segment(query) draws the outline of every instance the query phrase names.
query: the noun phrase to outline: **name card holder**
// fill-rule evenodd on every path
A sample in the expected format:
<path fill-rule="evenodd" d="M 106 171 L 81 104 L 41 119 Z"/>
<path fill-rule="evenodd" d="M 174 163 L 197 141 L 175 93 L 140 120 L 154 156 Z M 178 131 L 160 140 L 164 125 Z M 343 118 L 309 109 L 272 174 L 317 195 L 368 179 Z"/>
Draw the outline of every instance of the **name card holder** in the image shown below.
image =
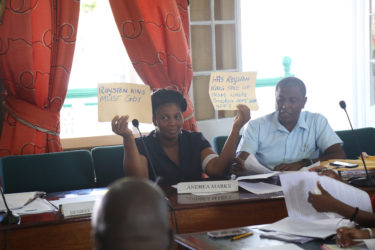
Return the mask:
<path fill-rule="evenodd" d="M 93 206 L 94 208 L 95 201 L 84 201 L 86 202 L 82 202 L 68 203 L 60 205 L 59 208 L 60 215 L 64 217 L 64 218 L 79 217 L 77 216 L 91 215 L 93 211 Z"/>
<path fill-rule="evenodd" d="M 234 192 L 238 191 L 238 181 L 234 180 L 227 180 L 223 181 L 212 181 L 190 182 L 182 182 L 177 184 L 177 192 L 178 194 L 189 193 L 217 193 L 230 192 Z"/>

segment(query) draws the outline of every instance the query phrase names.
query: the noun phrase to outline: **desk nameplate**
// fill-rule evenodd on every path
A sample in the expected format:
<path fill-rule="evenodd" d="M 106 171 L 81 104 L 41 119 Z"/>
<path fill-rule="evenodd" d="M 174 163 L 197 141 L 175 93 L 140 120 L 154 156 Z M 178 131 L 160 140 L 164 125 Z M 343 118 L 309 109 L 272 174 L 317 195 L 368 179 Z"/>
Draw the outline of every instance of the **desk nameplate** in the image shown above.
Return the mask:
<path fill-rule="evenodd" d="M 227 180 L 223 181 L 212 181 L 190 182 L 182 182 L 177 184 L 177 192 L 178 194 L 189 193 L 211 193 L 230 192 L 234 192 L 238 191 L 238 181 L 234 180 Z"/>
<path fill-rule="evenodd" d="M 91 215 L 93 211 L 93 206 L 94 208 L 95 201 L 88 201 L 84 202 L 79 202 L 62 204 L 59 209 L 61 214 L 64 218 L 68 218 L 81 216 L 86 215 Z"/>

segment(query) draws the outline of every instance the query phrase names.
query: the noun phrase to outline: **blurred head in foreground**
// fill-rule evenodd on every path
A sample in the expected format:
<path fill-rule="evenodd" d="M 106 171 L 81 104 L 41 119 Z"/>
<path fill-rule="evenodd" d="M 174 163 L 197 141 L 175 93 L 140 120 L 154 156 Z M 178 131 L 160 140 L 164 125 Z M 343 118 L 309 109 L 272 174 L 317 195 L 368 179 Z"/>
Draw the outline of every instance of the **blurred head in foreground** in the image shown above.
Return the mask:
<path fill-rule="evenodd" d="M 161 189 L 149 180 L 126 177 L 117 181 L 109 187 L 108 192 L 104 195 L 102 199 L 95 204 L 92 220 L 93 236 L 95 249 L 99 250 L 108 249 L 171 249 L 173 237 L 169 222 L 167 202 Z"/>

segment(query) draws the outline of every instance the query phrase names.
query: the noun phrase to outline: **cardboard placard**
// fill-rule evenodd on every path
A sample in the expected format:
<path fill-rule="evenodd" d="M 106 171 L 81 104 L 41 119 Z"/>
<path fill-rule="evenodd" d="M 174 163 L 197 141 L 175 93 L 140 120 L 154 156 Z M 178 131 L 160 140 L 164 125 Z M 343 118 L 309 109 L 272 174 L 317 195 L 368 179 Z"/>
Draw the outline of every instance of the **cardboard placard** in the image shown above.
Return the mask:
<path fill-rule="evenodd" d="M 209 86 L 209 94 L 210 98 L 215 110 L 237 110 L 236 106 L 239 104 L 243 104 L 248 106 L 252 110 L 257 110 L 259 109 L 257 101 L 255 94 L 256 78 L 256 72 L 213 72 L 211 74 Z"/>
<path fill-rule="evenodd" d="M 129 120 L 137 119 L 142 123 L 152 123 L 151 91 L 148 85 L 128 83 L 108 83 L 104 84 L 98 84 L 97 94 L 98 96 L 98 120 L 101 122 L 111 121 L 117 115 L 129 115 Z"/>

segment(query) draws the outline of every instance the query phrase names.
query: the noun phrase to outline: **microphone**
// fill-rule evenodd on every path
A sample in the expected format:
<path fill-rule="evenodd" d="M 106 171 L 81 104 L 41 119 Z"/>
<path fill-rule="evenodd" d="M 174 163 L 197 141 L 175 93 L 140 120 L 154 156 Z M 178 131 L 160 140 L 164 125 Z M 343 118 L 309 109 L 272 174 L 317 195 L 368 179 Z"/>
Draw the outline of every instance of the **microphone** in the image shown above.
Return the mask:
<path fill-rule="evenodd" d="M 9 208 L 6 201 L 5 196 L 2 188 L 0 184 L 0 189 L 2 198 L 6 208 L 6 212 L 1 212 L 0 215 L 0 223 L 4 225 L 17 224 L 20 222 L 20 216 L 17 214 L 12 212 Z"/>
<path fill-rule="evenodd" d="M 150 154 L 144 141 L 143 136 L 139 128 L 139 122 L 137 119 L 133 119 L 132 121 L 132 125 L 137 128 L 138 131 L 143 145 L 145 149 L 145 151 L 149 160 L 150 166 L 152 170 L 153 174 L 155 178 L 155 182 L 154 182 L 157 186 L 162 179 L 162 177 L 157 175 L 151 159 Z M 166 195 L 164 195 L 164 197 L 166 201 L 169 208 L 173 215 L 175 224 L 175 232 L 178 233 L 178 226 L 176 214 L 174 209 L 170 201 Z"/>
<path fill-rule="evenodd" d="M 144 141 L 143 136 L 139 128 L 139 121 L 137 119 L 133 119 L 132 122 L 133 126 L 137 128 L 138 131 L 143 145 L 145 149 L 146 154 L 148 159 L 148 161 L 150 164 L 151 169 L 155 178 L 155 184 L 158 184 L 161 180 L 162 178 L 156 174 L 156 172 L 151 159 L 151 156 L 146 145 Z"/>
<path fill-rule="evenodd" d="M 344 110 L 348 119 L 351 129 L 353 133 L 353 136 L 355 140 L 356 146 L 360 153 L 360 157 L 362 161 L 365 170 L 366 176 L 366 177 L 353 178 L 347 181 L 349 183 L 355 186 L 367 186 L 367 187 L 371 186 L 375 186 L 375 182 L 368 173 L 367 167 L 363 156 L 361 148 L 359 143 L 358 138 L 354 130 L 346 109 L 346 104 L 343 100 L 339 102 L 340 107 Z"/>

